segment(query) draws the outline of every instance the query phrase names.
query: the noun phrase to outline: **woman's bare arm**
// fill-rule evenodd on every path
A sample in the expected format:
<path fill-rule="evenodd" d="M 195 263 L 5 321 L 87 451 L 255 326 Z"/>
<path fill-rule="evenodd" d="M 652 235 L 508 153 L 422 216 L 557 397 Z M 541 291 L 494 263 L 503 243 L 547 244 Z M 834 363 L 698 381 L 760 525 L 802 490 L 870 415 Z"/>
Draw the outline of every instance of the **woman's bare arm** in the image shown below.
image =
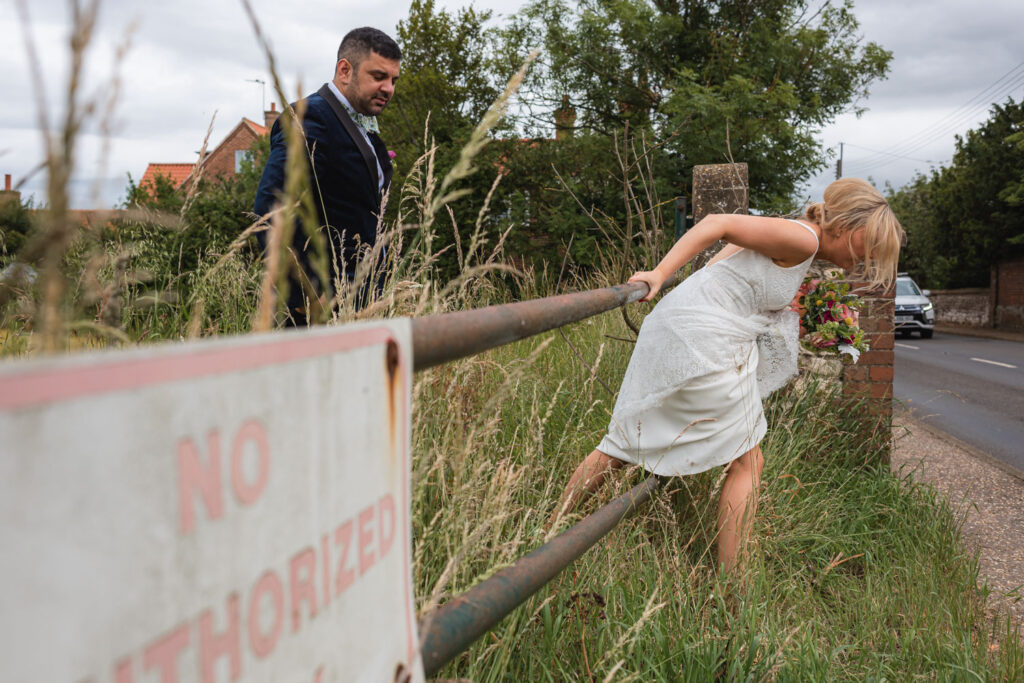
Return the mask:
<path fill-rule="evenodd" d="M 650 286 L 649 293 L 641 300 L 648 301 L 659 291 L 662 283 L 701 251 L 719 240 L 723 240 L 734 246 L 753 250 L 768 256 L 784 267 L 798 264 L 814 253 L 817 247 L 816 239 L 808 230 L 787 219 L 733 214 L 714 214 L 706 217 L 682 236 L 673 246 L 654 270 L 635 273 L 629 280 L 645 282 Z"/>
<path fill-rule="evenodd" d="M 723 248 L 716 253 L 713 258 L 711 258 L 705 266 L 706 267 L 718 262 L 739 251 L 743 248 L 734 244 L 726 244 Z"/>

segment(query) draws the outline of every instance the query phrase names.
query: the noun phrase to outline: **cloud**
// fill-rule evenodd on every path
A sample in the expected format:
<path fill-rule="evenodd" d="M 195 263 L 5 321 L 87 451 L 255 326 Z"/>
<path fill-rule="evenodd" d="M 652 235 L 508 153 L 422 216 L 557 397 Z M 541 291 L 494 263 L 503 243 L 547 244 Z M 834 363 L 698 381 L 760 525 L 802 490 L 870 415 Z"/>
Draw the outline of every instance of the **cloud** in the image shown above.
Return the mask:
<path fill-rule="evenodd" d="M 111 128 L 111 153 L 106 172 L 95 171 L 100 125 L 92 122 L 79 154 L 79 174 L 87 180 L 94 173 L 110 178 L 139 177 L 150 161 L 192 161 L 216 111 L 211 144 L 216 144 L 244 117 L 262 120 L 262 87 L 251 79 L 266 81 L 266 102 L 276 101 L 266 61 L 240 2 L 199 0 L 141 3 L 131 0 L 106 0 L 102 5 L 96 38 L 90 52 L 84 93 L 104 100 L 109 94 L 110 74 L 120 73 L 121 93 Z M 824 145 L 837 148 L 840 140 L 850 143 L 846 150 L 849 168 L 855 169 L 858 153 L 852 145 L 889 151 L 946 117 L 1021 61 L 1019 27 L 1024 25 L 1024 4 L 1017 0 L 986 0 L 983 6 L 958 0 L 856 0 L 854 8 L 864 38 L 894 52 L 889 79 L 873 84 L 863 117 L 843 116 L 820 133 Z M 374 0 L 305 0 L 300 11 L 278 0 L 250 0 L 272 47 L 289 102 L 312 91 L 330 78 L 338 42 L 346 30 L 369 23 L 391 33 L 409 6 Z M 43 146 L 37 130 L 34 89 L 23 47 L 20 23 L 7 2 L 0 16 L 0 42 L 8 47 L 6 67 L 0 71 L 0 92 L 18 105 L 0 109 L 0 171 L 20 176 L 40 162 Z M 60 119 L 67 75 L 68 12 L 65 0 L 27 0 L 52 122 Z M 952 153 L 954 134 L 987 119 L 987 102 L 982 102 L 976 116 L 955 130 L 944 130 L 932 144 L 904 155 L 922 159 L 947 160 Z M 906 160 L 875 167 L 879 181 L 906 182 L 916 169 L 928 170 L 926 164 Z M 508 16 L 523 3 L 518 0 L 476 0 L 475 6 Z M 115 50 L 133 24 L 132 48 L 124 60 L 116 64 Z M 439 4 L 451 9 L 470 3 L 457 0 L 441 0 Z M 1006 85 L 997 100 L 1012 92 L 1019 99 L 1023 90 Z M 831 173 L 824 173 L 815 182 L 822 190 Z M 108 192 L 103 201 L 114 203 L 120 197 Z"/>
<path fill-rule="evenodd" d="M 897 187 L 910 181 L 915 174 L 949 162 L 954 151 L 955 137 L 987 120 L 992 102 L 1003 102 L 1010 94 L 1019 100 L 1024 92 L 1024 69 L 1018 69 L 1014 78 L 998 80 L 1021 64 L 1019 27 L 1024 25 L 1024 4 L 1016 0 L 992 0 L 981 5 L 953 0 L 910 0 L 900 3 L 861 0 L 853 6 L 865 39 L 875 42 L 894 53 L 889 78 L 872 86 L 863 116 L 843 115 L 821 133 L 822 142 L 837 153 L 840 140 L 847 143 L 844 153 L 844 174 L 870 177 L 880 186 L 888 182 Z M 812 179 L 807 193 L 818 198 L 828 182 L 834 179 L 834 167 Z"/>

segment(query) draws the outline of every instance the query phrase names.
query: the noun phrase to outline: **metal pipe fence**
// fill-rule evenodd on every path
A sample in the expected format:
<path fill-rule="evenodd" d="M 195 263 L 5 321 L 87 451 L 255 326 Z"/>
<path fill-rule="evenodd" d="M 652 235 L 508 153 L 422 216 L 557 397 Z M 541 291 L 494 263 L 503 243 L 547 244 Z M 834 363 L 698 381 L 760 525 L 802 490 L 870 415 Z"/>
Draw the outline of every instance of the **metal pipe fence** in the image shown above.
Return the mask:
<path fill-rule="evenodd" d="M 624 518 L 650 499 L 663 481 L 650 477 L 630 491 L 604 506 L 564 532 L 463 594 L 453 598 L 426 617 L 421 625 L 421 654 L 426 674 L 431 677 L 602 538 Z M 590 317 L 642 298 L 649 288 L 644 283 L 631 283 L 595 290 L 420 318 L 413 321 L 413 369 L 419 371 L 471 355 Z"/>
<path fill-rule="evenodd" d="M 421 651 L 425 671 L 428 676 L 435 674 L 448 662 L 463 651 L 542 587 L 610 531 L 624 518 L 650 499 L 653 493 L 662 486 L 663 480 L 653 476 L 585 518 L 577 524 L 460 596 L 452 599 L 429 615 L 422 624 Z"/>
<path fill-rule="evenodd" d="M 642 283 L 630 283 L 605 288 L 465 311 L 426 316 L 412 320 L 413 356 L 413 370 L 418 371 L 471 355 L 578 321 L 640 299 L 646 294 L 648 287 Z"/>

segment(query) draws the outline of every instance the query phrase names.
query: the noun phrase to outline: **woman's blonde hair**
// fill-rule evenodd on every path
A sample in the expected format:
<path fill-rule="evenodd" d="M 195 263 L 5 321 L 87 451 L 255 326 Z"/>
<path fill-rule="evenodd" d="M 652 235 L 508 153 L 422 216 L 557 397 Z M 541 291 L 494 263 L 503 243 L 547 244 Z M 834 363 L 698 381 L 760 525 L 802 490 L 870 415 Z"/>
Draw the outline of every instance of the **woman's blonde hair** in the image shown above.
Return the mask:
<path fill-rule="evenodd" d="M 823 231 L 833 237 L 847 236 L 847 243 L 851 245 L 854 232 L 863 229 L 864 247 L 865 252 L 863 261 L 855 276 L 865 281 L 871 288 L 878 287 L 889 289 L 895 280 L 901 245 L 905 243 L 905 233 L 885 198 L 869 182 L 856 178 L 842 178 L 831 183 L 824 192 L 824 201 L 810 206 L 806 211 L 807 219 L 817 224 Z"/>

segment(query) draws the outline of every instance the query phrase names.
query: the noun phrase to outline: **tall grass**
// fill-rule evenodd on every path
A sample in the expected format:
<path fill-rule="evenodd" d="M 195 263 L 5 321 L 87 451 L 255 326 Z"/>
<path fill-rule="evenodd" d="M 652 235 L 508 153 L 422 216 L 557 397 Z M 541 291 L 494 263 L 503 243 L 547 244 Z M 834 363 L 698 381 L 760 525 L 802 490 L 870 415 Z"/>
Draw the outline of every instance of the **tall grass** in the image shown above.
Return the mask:
<path fill-rule="evenodd" d="M 810 382 L 770 399 L 764 483 L 745 568 L 725 579 L 715 573 L 714 536 L 720 470 L 672 481 L 650 506 L 625 523 L 446 669 L 445 675 L 473 680 L 899 680 L 912 679 L 1017 680 L 1024 675 L 1024 654 L 1006 619 L 987 620 L 975 557 L 964 550 L 956 516 L 932 490 L 895 477 L 878 458 L 877 445 L 863 439 L 857 414 L 836 414 L 836 390 Z M 591 370 L 614 386 L 624 370 L 631 347 L 610 337 L 624 335 L 625 324 L 613 313 L 568 328 L 566 341 L 554 333 L 429 372 L 417 382 L 415 410 L 415 589 L 424 613 L 540 544 L 546 535 L 544 524 L 573 468 L 603 435 L 613 401 Z M 626 472 L 597 502 L 607 501 L 642 475 Z M 576 360 L 569 343 L 587 355 L 587 366 Z"/>
<path fill-rule="evenodd" d="M 715 574 L 713 549 L 720 470 L 672 481 L 662 494 L 451 664 L 445 674 L 477 680 L 902 680 L 906 679 L 1019 680 L 1024 678 L 1024 651 L 1006 619 L 987 619 L 976 559 L 964 549 L 956 516 L 932 490 L 891 475 L 864 434 L 859 414 L 841 412 L 832 389 L 809 382 L 774 395 L 767 406 L 770 427 L 760 504 L 743 569 L 725 578 Z M 413 400 L 413 464 L 414 588 L 420 616 L 542 543 L 551 533 L 544 524 L 573 468 L 604 434 L 619 380 L 632 350 L 624 321 L 614 312 L 424 373 L 416 377 Z M 98 251 L 96 239 L 64 220 L 58 206 L 32 247 L 56 266 L 33 288 L 5 289 L 3 355 L 28 354 L 38 333 L 45 338 L 36 348 L 71 348 L 64 335 L 98 346 L 265 329 L 272 315 L 282 261 L 256 263 L 245 257 L 245 235 L 221 254 L 207 254 L 196 271 L 175 274 L 191 280 L 187 302 L 143 288 L 144 274 L 133 271 L 132 260 L 147 244 L 115 244 Z M 400 202 L 398 223 L 382 227 L 382 242 L 391 245 L 382 292 L 358 310 L 348 289 L 336 287 L 327 308 L 330 323 L 478 306 L 507 296 L 501 281 L 503 232 L 491 230 L 482 212 L 468 244 L 456 243 L 463 275 L 447 283 L 435 279 L 436 235 L 473 157 L 470 148 L 447 176 L 435 167 L 436 151 L 425 137 L 425 153 L 391 201 Z M 283 232 L 306 209 L 294 193 L 272 220 L 250 228 Z M 639 230 L 655 232 L 656 216 L 643 216 L 642 193 L 627 194 Z M 50 155 L 51 184 L 66 182 L 71 153 Z M 636 470 L 624 472 L 592 505 L 616 495 L 640 476 Z M 624 249 L 606 253 L 607 273 L 629 272 Z M 573 283 L 577 289 L 611 284 L 596 273 Z M 559 288 L 553 273 L 539 282 L 539 291 Z M 476 146 L 487 137 L 486 123 L 473 138 Z M 64 136 L 72 150 L 77 121 Z M 623 168 L 642 168 L 642 153 Z"/>

